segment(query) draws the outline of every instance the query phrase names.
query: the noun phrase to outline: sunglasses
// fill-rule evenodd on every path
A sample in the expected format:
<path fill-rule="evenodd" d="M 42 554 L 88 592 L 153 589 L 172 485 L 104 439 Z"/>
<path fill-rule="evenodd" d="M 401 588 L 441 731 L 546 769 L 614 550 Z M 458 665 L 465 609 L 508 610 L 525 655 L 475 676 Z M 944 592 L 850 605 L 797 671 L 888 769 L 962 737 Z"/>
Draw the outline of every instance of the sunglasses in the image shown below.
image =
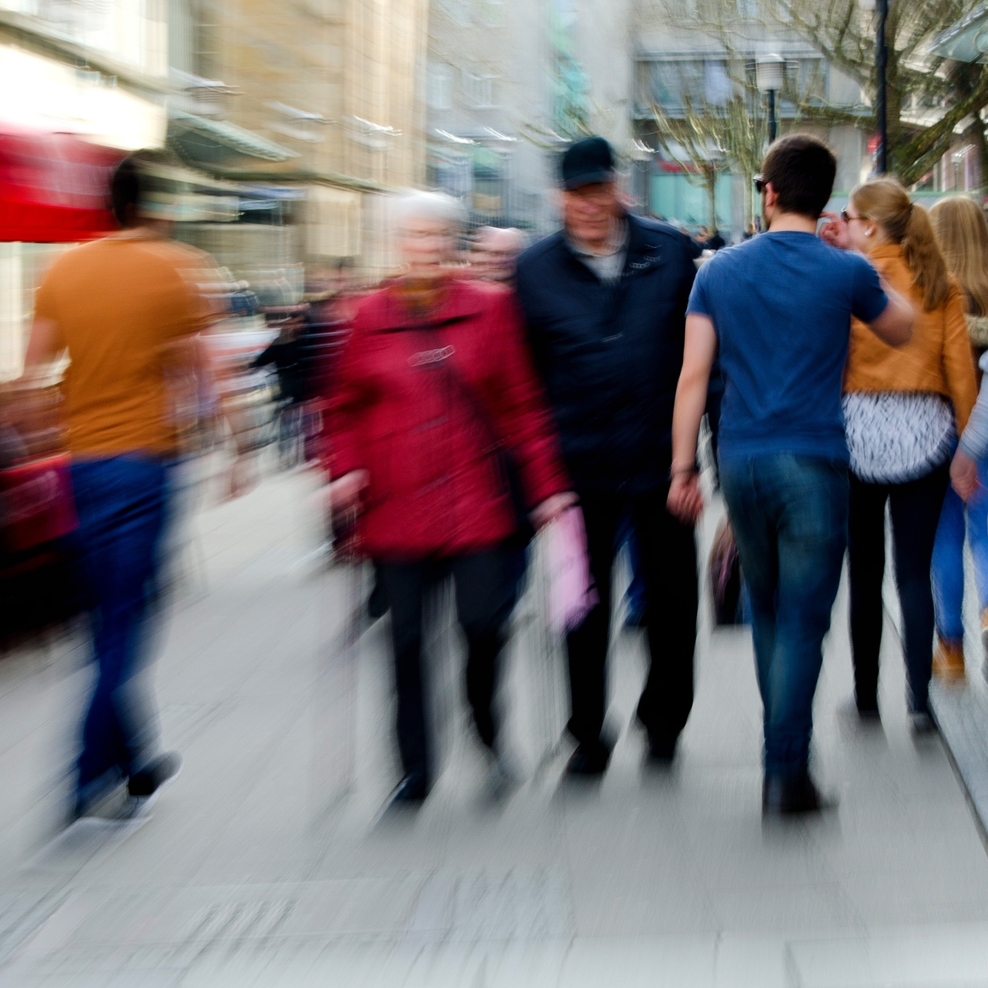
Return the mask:
<path fill-rule="evenodd" d="M 849 214 L 848 207 L 843 207 L 840 211 L 840 216 L 844 223 L 848 223 L 855 221 L 869 219 L 865 216 L 853 216 Z"/>
<path fill-rule="evenodd" d="M 764 179 L 762 175 L 755 175 L 753 179 L 754 186 L 759 196 L 763 193 L 768 182 Z"/>

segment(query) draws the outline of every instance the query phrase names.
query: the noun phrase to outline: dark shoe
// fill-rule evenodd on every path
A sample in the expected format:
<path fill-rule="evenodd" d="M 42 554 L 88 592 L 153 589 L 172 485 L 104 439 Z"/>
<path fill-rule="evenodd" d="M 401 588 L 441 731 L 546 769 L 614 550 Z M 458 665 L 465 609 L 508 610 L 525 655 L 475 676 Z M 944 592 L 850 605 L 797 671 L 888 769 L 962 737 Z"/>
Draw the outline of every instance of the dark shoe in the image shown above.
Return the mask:
<path fill-rule="evenodd" d="M 412 773 L 404 776 L 388 797 L 383 808 L 385 813 L 391 810 L 411 809 L 415 810 L 421 807 L 428 794 L 428 786 L 424 776 L 418 773 Z"/>
<path fill-rule="evenodd" d="M 909 719 L 911 731 L 914 736 L 927 736 L 937 733 L 938 729 L 936 724 L 928 710 L 924 711 L 911 711 L 909 714 Z"/>
<path fill-rule="evenodd" d="M 175 779 L 181 770 L 182 762 L 181 756 L 176 752 L 166 752 L 153 760 L 144 768 L 130 776 L 128 783 L 128 794 L 132 797 L 149 797 L 159 792 L 162 787 Z"/>
<path fill-rule="evenodd" d="M 389 608 L 388 600 L 382 585 L 378 582 L 376 582 L 369 596 L 367 603 L 367 612 L 370 619 L 376 620 L 384 616 L 387 612 Z"/>
<path fill-rule="evenodd" d="M 565 772 L 567 777 L 574 778 L 600 778 L 607 769 L 611 752 L 606 746 L 600 744 L 592 749 L 579 745 L 567 764 Z"/>
<path fill-rule="evenodd" d="M 495 753 L 490 750 L 485 788 L 487 798 L 493 802 L 497 802 L 506 798 L 522 784 L 521 776 L 511 760 L 502 753 Z"/>
<path fill-rule="evenodd" d="M 764 779 L 762 808 L 764 816 L 786 816 L 816 813 L 836 805 L 835 801 L 823 799 L 807 771 L 794 778 L 775 776 L 768 776 Z"/>
<path fill-rule="evenodd" d="M 865 704 L 857 703 L 856 707 L 859 720 L 864 723 L 871 724 L 881 723 L 881 716 L 877 703 L 873 704 Z"/>
<path fill-rule="evenodd" d="M 678 738 L 670 741 L 649 736 L 647 742 L 645 760 L 647 766 L 658 768 L 670 768 L 675 758 L 677 747 Z"/>

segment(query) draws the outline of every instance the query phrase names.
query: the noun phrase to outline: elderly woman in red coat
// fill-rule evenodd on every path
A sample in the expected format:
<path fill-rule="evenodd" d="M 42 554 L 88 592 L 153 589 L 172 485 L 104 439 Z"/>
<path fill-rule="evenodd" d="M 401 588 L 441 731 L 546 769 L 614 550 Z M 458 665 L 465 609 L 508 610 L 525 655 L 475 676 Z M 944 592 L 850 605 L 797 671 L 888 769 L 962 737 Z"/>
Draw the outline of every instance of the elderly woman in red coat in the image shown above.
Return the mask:
<path fill-rule="evenodd" d="M 402 276 L 364 299 L 357 310 L 328 409 L 330 498 L 333 511 L 359 508 L 362 545 L 376 566 L 390 606 L 397 692 L 397 732 L 404 775 L 388 803 L 418 806 L 430 790 L 434 765 L 425 709 L 421 653 L 423 596 L 428 587 L 450 574 L 454 582 L 458 619 L 467 640 L 466 692 L 478 734 L 489 753 L 493 783 L 506 781 L 492 701 L 514 593 L 511 550 L 506 544 L 519 527 L 518 508 L 505 472 L 507 458 L 513 461 L 533 524 L 539 528 L 573 503 L 555 431 L 528 353 L 513 292 L 499 286 L 459 278 L 446 266 L 455 251 L 459 210 L 454 200 L 437 193 L 413 193 L 398 202 L 398 246 L 406 267 Z"/>

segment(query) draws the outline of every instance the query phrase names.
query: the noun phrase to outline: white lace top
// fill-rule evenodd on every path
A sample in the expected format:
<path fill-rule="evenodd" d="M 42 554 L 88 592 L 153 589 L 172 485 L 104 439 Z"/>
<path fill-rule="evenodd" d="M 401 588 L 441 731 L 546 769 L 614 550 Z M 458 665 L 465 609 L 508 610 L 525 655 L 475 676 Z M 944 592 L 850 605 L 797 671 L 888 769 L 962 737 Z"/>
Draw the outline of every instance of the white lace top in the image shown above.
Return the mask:
<path fill-rule="evenodd" d="M 846 438 L 850 453 L 850 469 L 859 479 L 873 483 L 903 483 L 920 478 L 949 460 L 956 445 L 957 435 L 952 405 L 947 398 L 931 392 L 852 392 L 843 396 Z"/>

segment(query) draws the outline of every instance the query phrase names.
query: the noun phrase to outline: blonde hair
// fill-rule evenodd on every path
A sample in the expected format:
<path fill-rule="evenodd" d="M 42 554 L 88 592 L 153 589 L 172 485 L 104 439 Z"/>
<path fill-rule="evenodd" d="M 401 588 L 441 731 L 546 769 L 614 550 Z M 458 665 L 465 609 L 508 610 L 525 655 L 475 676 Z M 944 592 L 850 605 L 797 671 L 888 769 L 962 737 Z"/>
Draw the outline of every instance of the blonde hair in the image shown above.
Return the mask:
<path fill-rule="evenodd" d="M 944 304 L 950 292 L 951 284 L 946 264 L 937 243 L 929 217 L 923 207 L 911 201 L 905 189 L 897 180 L 890 178 L 877 178 L 863 184 L 852 192 L 851 200 L 862 218 L 873 219 L 890 239 L 901 246 L 903 258 L 914 278 L 914 285 L 920 288 L 923 294 L 924 310 L 931 311 Z"/>
<path fill-rule="evenodd" d="M 976 316 L 988 316 L 988 222 L 981 207 L 971 198 L 964 196 L 952 196 L 936 202 L 930 210 L 930 220 L 948 270 L 958 281 L 965 294 L 969 311 Z"/>

